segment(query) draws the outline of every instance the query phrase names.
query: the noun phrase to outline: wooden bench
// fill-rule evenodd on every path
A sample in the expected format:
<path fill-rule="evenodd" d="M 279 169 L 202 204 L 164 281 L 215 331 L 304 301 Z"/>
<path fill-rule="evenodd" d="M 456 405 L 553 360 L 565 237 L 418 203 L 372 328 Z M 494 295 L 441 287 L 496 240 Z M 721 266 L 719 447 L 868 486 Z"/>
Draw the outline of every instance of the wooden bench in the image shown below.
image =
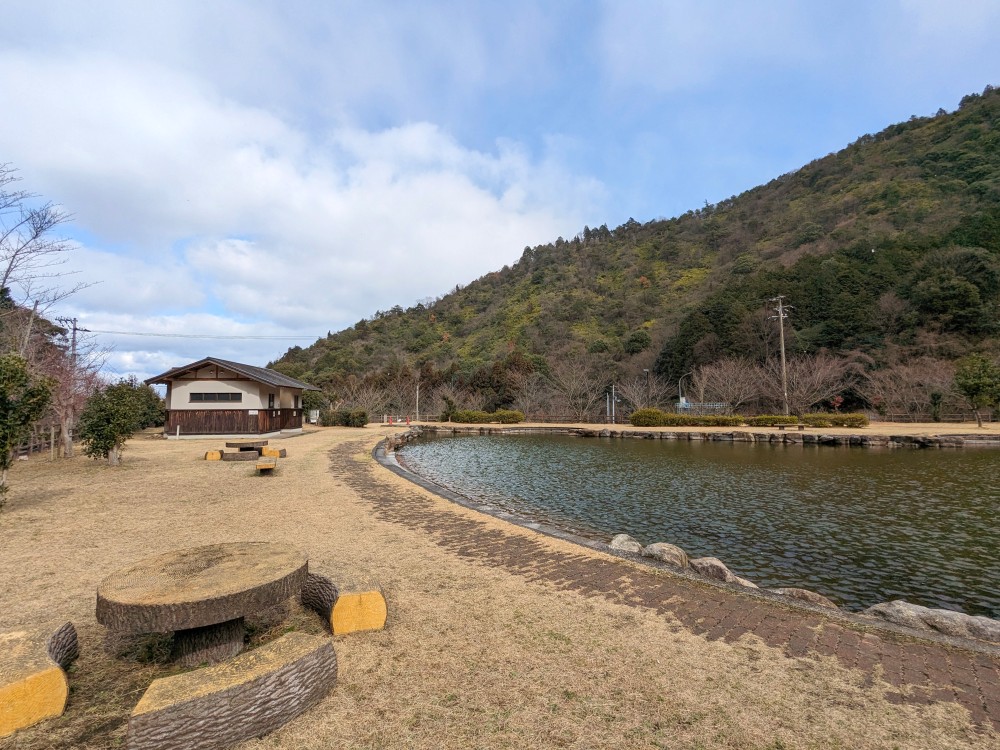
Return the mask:
<path fill-rule="evenodd" d="M 339 635 L 362 631 L 379 630 L 384 628 L 387 617 L 387 607 L 381 587 L 370 575 L 357 575 L 353 577 L 335 576 L 310 571 L 301 593 L 302 604 L 316 611 L 326 622 L 334 634 Z"/>
<path fill-rule="evenodd" d="M 279 728 L 320 701 L 334 687 L 337 676 L 337 660 L 332 641 L 329 637 L 294 632 L 217 665 L 153 681 L 134 709 L 127 725 L 126 750 L 205 750 L 228 747 L 238 742 L 265 735 Z"/>
<path fill-rule="evenodd" d="M 261 451 L 261 457 L 281 458 L 285 458 L 287 454 L 286 448 L 279 448 L 263 447 Z"/>
<path fill-rule="evenodd" d="M 0 737 L 4 737 L 18 730 L 63 713 L 69 693 L 69 684 L 64 670 L 78 657 L 77 633 L 70 621 L 59 626 L 36 630 L 0 634 Z"/>
<path fill-rule="evenodd" d="M 784 431 L 788 427 L 796 427 L 798 431 L 803 431 L 806 425 L 802 424 L 798 424 L 790 425 L 779 424 L 777 427 L 779 431 Z"/>
<path fill-rule="evenodd" d="M 273 458 L 259 459 L 256 464 L 256 470 L 261 474 L 269 474 L 273 472 L 277 464 L 277 459 Z"/>

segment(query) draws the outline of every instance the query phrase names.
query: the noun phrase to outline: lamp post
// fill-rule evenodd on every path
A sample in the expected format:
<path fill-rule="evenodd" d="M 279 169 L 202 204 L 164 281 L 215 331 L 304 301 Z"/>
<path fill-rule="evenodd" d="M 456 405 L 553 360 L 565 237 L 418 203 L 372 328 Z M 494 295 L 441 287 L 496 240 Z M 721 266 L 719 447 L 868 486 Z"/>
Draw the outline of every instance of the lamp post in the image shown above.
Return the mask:
<path fill-rule="evenodd" d="M 685 401 L 683 393 L 682 385 L 684 378 L 693 375 L 693 371 L 689 371 L 680 377 L 678 383 L 678 394 L 679 404 L 683 405 Z"/>

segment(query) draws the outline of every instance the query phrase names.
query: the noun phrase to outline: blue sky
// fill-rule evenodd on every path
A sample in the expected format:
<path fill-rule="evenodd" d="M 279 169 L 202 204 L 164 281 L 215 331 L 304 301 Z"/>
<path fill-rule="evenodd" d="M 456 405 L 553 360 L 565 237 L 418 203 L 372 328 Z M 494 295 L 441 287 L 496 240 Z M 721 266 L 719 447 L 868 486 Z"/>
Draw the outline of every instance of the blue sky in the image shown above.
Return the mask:
<path fill-rule="evenodd" d="M 1 160 L 18 168 L 22 187 L 58 203 L 75 216 L 65 233 L 78 243 L 66 265 L 91 285 L 49 313 L 77 317 L 91 330 L 220 336 L 216 340 L 99 334 L 96 343 L 112 348 L 108 373 L 147 376 L 208 354 L 264 365 L 289 346 L 348 326 L 378 310 L 435 296 L 518 259 L 524 247 L 575 235 L 583 227 L 668 217 L 739 193 L 903 119 L 956 107 L 961 96 L 1000 83 L 1000 2 L 916 0 L 856 2 L 481 2 L 6 2 L 0 37 Z M 305 337 L 298 341 L 245 336 Z"/>

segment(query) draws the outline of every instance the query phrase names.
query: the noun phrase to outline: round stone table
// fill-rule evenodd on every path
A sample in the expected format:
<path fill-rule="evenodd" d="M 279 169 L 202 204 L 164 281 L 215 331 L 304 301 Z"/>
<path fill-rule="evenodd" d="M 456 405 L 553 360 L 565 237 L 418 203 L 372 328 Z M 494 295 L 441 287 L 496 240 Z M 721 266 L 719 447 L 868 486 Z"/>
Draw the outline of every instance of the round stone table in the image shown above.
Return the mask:
<path fill-rule="evenodd" d="M 145 559 L 104 579 L 97 589 L 96 619 L 111 630 L 129 633 L 157 633 L 174 632 L 174 656 L 182 665 L 193 666 L 206 662 L 213 663 L 229 658 L 242 651 L 244 634 L 243 617 L 299 595 L 308 573 L 307 556 L 292 545 L 260 542 L 238 542 L 212 545 L 176 551 Z"/>

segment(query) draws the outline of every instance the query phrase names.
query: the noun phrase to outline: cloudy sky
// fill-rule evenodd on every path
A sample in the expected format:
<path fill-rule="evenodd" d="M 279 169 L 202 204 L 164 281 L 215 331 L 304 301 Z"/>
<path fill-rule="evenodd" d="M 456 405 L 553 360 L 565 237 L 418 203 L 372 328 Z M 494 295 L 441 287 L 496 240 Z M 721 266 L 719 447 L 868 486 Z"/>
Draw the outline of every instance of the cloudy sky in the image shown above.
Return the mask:
<path fill-rule="evenodd" d="M 74 218 L 63 233 L 77 244 L 67 265 L 90 285 L 49 313 L 75 317 L 89 330 L 182 335 L 178 337 L 95 333 L 97 343 L 113 348 L 107 373 L 148 376 L 209 354 L 259 364 L 394 305 L 410 306 L 517 260 L 524 247 L 575 235 L 584 227 L 669 217 L 743 191 L 910 116 L 955 109 L 961 96 L 1000 83 L 1000 2 L 990 0 L 867 0 L 818 3 L 811 0 L 750 0 L 362 2 L 5 0 L 0 28 L 0 162 L 17 167 L 23 188 L 61 205 Z"/>

